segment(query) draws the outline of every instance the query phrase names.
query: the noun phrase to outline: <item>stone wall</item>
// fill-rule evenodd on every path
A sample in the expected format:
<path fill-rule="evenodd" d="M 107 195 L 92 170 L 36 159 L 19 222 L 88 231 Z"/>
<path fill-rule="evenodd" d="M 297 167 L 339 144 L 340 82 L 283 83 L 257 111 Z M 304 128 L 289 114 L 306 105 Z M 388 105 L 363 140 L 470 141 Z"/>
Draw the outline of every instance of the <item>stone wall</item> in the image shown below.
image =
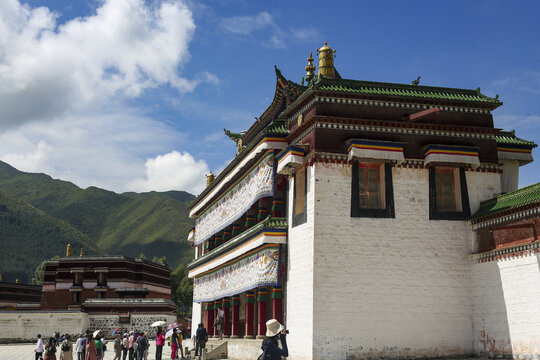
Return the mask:
<path fill-rule="evenodd" d="M 540 358 L 540 253 L 532 251 L 522 251 L 518 245 L 516 256 L 508 254 L 517 247 L 492 252 L 495 256 L 482 262 L 477 259 L 480 255 L 472 255 L 473 326 L 474 348 L 478 356 L 526 358 Z M 502 257 L 497 259 L 497 254 Z"/>
<path fill-rule="evenodd" d="M 118 313 L 97 313 L 89 315 L 89 328 L 93 331 L 100 329 L 104 333 L 106 337 L 112 337 L 112 332 L 117 328 L 121 328 L 129 331 L 132 330 L 140 330 L 148 332 L 148 336 L 154 336 L 156 328 L 152 328 L 150 325 L 155 322 L 161 320 L 165 321 L 168 325 L 176 321 L 176 316 L 169 313 L 156 314 L 142 313 L 130 313 L 129 323 L 120 323 Z M 167 325 L 163 326 L 166 330 Z"/>
<path fill-rule="evenodd" d="M 89 328 L 89 323 L 88 314 L 76 311 L 4 311 L 0 313 L 0 342 L 6 343 L 26 341 L 30 341 L 34 342 L 38 333 L 44 338 L 52 336 L 53 332 L 57 331 L 63 334 L 69 334 L 73 335 L 81 333 Z"/>
<path fill-rule="evenodd" d="M 314 326 L 313 315 L 313 296 L 314 292 L 313 283 L 314 226 L 315 208 L 314 202 L 315 196 L 313 190 L 315 185 L 312 168 L 308 167 L 307 172 L 307 219 L 306 223 L 291 227 L 294 182 L 293 178 L 289 181 L 288 216 L 288 252 L 286 281 L 284 290 L 286 295 L 284 299 L 284 320 L 286 327 L 291 330 L 288 339 L 289 351 L 292 359 L 311 359 L 313 355 L 313 330 Z"/>
<path fill-rule="evenodd" d="M 473 353 L 472 341 L 472 305 L 470 283 L 470 266 L 468 257 L 471 252 L 472 234 L 465 221 L 429 221 L 429 189 L 427 169 L 393 168 L 395 218 L 352 218 L 350 214 L 351 192 L 351 166 L 347 164 L 332 164 L 316 163 L 313 168 L 315 192 L 314 265 L 305 265 L 314 270 L 313 287 L 313 309 L 313 323 L 292 331 L 304 332 L 311 325 L 313 330 L 313 357 L 319 359 L 349 359 L 373 357 L 435 357 L 467 355 Z M 495 173 L 466 172 L 472 213 L 477 210 L 480 202 L 500 192 L 500 176 Z M 291 232 L 289 236 L 289 248 L 295 242 L 298 235 Z M 313 229 L 306 227 L 306 238 Z M 286 297 L 298 296 L 290 291 Z M 310 305 L 305 296 L 305 307 Z M 291 267 L 290 272 L 299 270 Z"/>

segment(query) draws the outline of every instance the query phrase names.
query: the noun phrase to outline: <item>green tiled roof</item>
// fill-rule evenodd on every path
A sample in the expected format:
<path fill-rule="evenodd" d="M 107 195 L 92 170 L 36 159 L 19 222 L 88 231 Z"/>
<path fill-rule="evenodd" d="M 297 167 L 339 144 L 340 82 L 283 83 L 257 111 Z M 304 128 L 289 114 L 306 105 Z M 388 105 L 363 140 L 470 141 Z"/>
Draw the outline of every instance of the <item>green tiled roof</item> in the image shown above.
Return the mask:
<path fill-rule="evenodd" d="M 323 78 L 316 77 L 310 84 L 310 88 L 318 90 L 359 93 L 369 95 L 390 96 L 432 100 L 440 100 L 466 102 L 471 102 L 488 104 L 497 107 L 503 104 L 497 99 L 486 96 L 482 94 L 477 90 L 462 89 L 416 85 L 412 85 L 355 80 Z"/>
<path fill-rule="evenodd" d="M 538 146 L 537 145 L 532 141 L 525 140 L 515 136 L 515 131 L 513 130 L 508 132 L 506 131 L 501 131 L 495 136 L 496 138 L 497 144 L 503 144 L 522 145 L 529 146 L 533 148 Z"/>
<path fill-rule="evenodd" d="M 539 183 L 505 194 L 504 194 L 492 199 L 482 202 L 479 209 L 471 218 L 473 221 L 505 211 L 531 204 L 538 203 L 540 204 L 540 183 Z"/>
<path fill-rule="evenodd" d="M 269 216 L 259 223 L 230 240 L 219 246 L 209 252 L 198 258 L 189 263 L 187 266 L 188 269 L 192 268 L 205 261 L 218 255 L 223 253 L 241 243 L 245 240 L 256 234 L 261 230 L 270 228 L 273 229 L 287 229 L 288 225 L 285 218 L 274 218 Z"/>
<path fill-rule="evenodd" d="M 274 134 L 287 135 L 290 133 L 288 129 L 287 128 L 285 121 L 279 120 L 274 120 L 262 131 L 265 133 L 270 134 Z"/>

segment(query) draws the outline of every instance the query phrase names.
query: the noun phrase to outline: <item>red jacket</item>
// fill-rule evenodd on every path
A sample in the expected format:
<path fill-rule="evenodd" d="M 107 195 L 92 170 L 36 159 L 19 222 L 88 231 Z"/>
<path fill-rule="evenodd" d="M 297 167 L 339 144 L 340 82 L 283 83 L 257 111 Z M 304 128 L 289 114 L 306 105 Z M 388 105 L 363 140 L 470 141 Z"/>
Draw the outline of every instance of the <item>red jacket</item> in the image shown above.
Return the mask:
<path fill-rule="evenodd" d="M 161 346 L 165 344 L 165 338 L 163 334 L 161 334 L 156 336 L 156 345 L 161 345 Z"/>

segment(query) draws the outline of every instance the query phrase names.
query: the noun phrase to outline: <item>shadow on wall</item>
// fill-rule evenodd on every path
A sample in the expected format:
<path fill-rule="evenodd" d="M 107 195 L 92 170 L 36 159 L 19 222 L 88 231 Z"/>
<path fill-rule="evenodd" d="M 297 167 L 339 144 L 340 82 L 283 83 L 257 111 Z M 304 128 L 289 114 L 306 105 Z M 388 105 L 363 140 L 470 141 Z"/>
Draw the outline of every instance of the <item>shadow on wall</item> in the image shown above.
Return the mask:
<path fill-rule="evenodd" d="M 473 264 L 472 269 L 473 313 L 473 333 L 474 349 L 477 355 L 481 357 L 512 357 L 512 348 L 505 297 L 498 261 L 495 260 L 486 262 Z"/>

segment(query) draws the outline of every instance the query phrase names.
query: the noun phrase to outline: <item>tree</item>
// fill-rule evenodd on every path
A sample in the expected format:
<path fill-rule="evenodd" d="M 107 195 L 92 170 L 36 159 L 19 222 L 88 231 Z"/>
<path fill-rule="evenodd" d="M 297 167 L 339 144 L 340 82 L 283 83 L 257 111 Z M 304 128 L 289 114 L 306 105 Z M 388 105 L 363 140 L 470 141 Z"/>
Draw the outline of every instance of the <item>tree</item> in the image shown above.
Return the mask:
<path fill-rule="evenodd" d="M 38 285 L 42 285 L 44 280 L 44 275 L 45 267 L 46 263 L 52 260 L 56 260 L 60 259 L 60 256 L 55 256 L 49 260 L 45 260 L 36 268 L 34 276 L 32 279 L 32 284 Z"/>
<path fill-rule="evenodd" d="M 188 315 L 191 313 L 193 294 L 193 281 L 188 278 L 188 273 L 184 265 L 179 265 L 177 269 L 171 273 L 171 291 L 172 299 L 180 310 L 181 315 Z"/>

